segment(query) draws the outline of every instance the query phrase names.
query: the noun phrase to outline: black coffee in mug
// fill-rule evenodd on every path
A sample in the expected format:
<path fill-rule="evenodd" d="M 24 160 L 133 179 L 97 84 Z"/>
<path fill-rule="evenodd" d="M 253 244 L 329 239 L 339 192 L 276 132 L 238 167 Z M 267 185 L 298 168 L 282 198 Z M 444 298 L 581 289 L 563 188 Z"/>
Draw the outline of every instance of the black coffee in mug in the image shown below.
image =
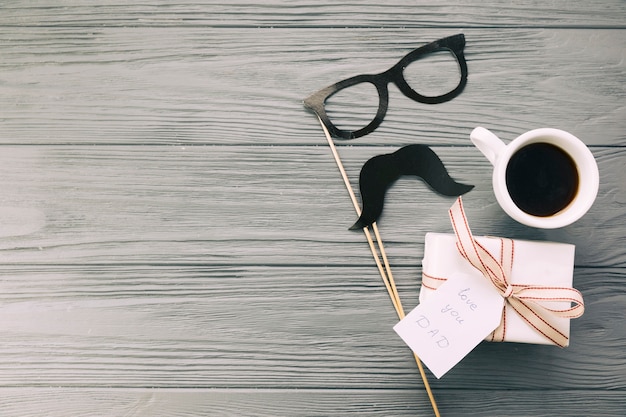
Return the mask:
<path fill-rule="evenodd" d="M 523 211 L 533 216 L 546 217 L 556 214 L 568 206 L 576 196 L 579 184 L 579 174 L 574 161 L 566 152 L 559 147 L 549 143 L 541 142 L 527 145 L 521 148 L 511 157 L 507 166 L 505 179 L 509 194 L 514 203 Z"/>

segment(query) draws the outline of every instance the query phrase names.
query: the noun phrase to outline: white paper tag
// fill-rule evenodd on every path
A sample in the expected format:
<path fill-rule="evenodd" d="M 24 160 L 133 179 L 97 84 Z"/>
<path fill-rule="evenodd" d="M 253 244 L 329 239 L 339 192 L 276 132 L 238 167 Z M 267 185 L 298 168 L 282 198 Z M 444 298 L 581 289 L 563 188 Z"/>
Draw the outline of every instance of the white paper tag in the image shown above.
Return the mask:
<path fill-rule="evenodd" d="M 419 305 L 394 327 L 395 331 L 426 365 L 437 378 L 441 377 L 459 362 L 500 324 L 504 303 L 504 299 L 486 278 L 459 273 L 445 282 L 426 300 Z"/>

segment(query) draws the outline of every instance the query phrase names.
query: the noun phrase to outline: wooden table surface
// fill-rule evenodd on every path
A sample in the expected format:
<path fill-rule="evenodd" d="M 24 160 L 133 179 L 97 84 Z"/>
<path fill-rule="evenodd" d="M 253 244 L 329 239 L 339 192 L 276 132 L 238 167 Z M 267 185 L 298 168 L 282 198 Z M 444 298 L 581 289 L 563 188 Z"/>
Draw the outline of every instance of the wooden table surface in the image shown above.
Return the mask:
<path fill-rule="evenodd" d="M 455 4 L 419 1 L 307 2 L 303 1 L 155 2 L 17 0 L 0 3 L 0 416 L 425 416 L 433 414 L 411 352 L 391 328 L 398 321 L 362 233 L 346 230 L 357 219 L 316 117 L 302 106 L 302 100 L 316 90 L 353 75 L 383 71 L 414 48 L 454 33 L 465 33 L 469 81 L 463 93 L 445 104 L 427 105 L 410 100 L 391 87 L 389 112 L 382 126 L 370 135 L 337 145 L 353 183 L 366 159 L 414 142 L 432 146 L 456 179 L 477 186 L 463 199 L 475 233 L 576 244 L 574 284 L 585 297 L 586 313 L 572 322 L 570 348 L 510 343 L 483 343 L 440 381 L 428 374 L 442 416 L 622 416 L 626 409 L 626 7 L 625 1 L 462 1 Z M 589 146 L 599 163 L 601 187 L 595 204 L 583 219 L 563 229 L 537 230 L 514 222 L 499 208 L 491 189 L 491 166 L 469 141 L 469 132 L 480 124 L 507 141 L 532 128 L 555 127 L 574 133 Z M 451 232 L 447 212 L 454 199 L 436 195 L 415 178 L 401 178 L 390 191 L 379 226 L 406 311 L 418 303 L 425 232 Z"/>

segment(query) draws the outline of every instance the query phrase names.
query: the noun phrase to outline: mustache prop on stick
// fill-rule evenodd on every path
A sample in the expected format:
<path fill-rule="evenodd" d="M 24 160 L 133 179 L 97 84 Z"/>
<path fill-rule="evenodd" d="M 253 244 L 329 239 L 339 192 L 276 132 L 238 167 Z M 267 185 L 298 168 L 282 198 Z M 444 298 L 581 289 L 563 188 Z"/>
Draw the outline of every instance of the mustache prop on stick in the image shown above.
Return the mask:
<path fill-rule="evenodd" d="M 403 319 L 405 315 L 389 263 L 379 231 L 375 222 L 371 225 L 362 229 L 367 240 L 375 262 L 399 319 Z M 328 143 L 331 151 L 347 190 L 356 212 L 360 216 L 361 210 L 338 152 L 329 132 L 321 118 L 317 116 Z M 440 417 L 440 413 L 423 366 L 417 354 L 413 353 L 414 358 L 436 417 Z M 375 245 L 370 230 L 371 228 L 376 240 Z"/>
<path fill-rule="evenodd" d="M 466 85 L 468 77 L 468 67 L 464 56 L 465 38 L 462 33 L 435 41 L 411 51 L 387 71 L 373 75 L 363 74 L 342 80 L 313 94 L 304 100 L 305 106 L 315 112 L 358 217 L 362 212 L 332 138 L 333 136 L 344 139 L 351 139 L 363 136 L 375 130 L 382 122 L 387 111 L 389 95 L 388 84 L 393 82 L 406 97 L 421 103 L 433 104 L 447 102 L 460 94 Z M 326 101 L 337 92 L 362 83 L 373 84 L 378 93 L 379 103 L 376 115 L 372 121 L 364 127 L 353 131 L 341 129 L 334 124 L 326 112 Z M 432 96 L 424 96 L 414 89 L 404 77 L 404 70 L 409 64 L 435 52 L 450 52 L 457 63 L 460 73 L 454 88 L 440 95 Z M 399 319 L 403 319 L 405 315 L 376 222 L 372 221 L 362 228 L 375 262 Z M 436 402 L 423 366 L 418 356 L 413 353 L 423 383 L 436 417 L 440 416 Z"/>
<path fill-rule="evenodd" d="M 378 155 L 368 160 L 363 166 L 360 173 L 359 184 L 363 207 L 360 217 L 350 230 L 357 230 L 372 225 L 382 213 L 386 191 L 400 176 L 413 175 L 421 178 L 435 191 L 446 196 L 459 196 L 471 190 L 474 186 L 455 182 L 450 176 L 442 162 L 435 152 L 426 145 L 418 144 L 414 144 L 405 146 L 390 154 Z"/>

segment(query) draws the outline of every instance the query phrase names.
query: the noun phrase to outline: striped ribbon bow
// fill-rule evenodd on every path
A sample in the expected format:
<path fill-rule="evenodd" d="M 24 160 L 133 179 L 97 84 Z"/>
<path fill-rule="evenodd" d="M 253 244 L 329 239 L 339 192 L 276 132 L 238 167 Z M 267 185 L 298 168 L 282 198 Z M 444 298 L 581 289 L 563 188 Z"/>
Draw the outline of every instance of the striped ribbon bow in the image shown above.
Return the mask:
<path fill-rule="evenodd" d="M 518 284 L 512 284 L 510 279 L 514 256 L 514 241 L 510 239 L 501 239 L 501 255 L 499 261 L 479 243 L 474 239 L 464 212 L 460 196 L 448 212 L 456 235 L 458 251 L 470 264 L 484 275 L 494 286 L 515 312 L 537 331 L 559 347 L 564 347 L 568 345 L 568 336 L 558 329 L 553 319 L 557 317 L 570 319 L 580 317 L 584 312 L 584 304 L 582 294 L 574 288 Z M 503 341 L 505 336 L 506 328 L 505 308 L 503 314 L 500 326 L 492 334 L 492 341 Z"/>

